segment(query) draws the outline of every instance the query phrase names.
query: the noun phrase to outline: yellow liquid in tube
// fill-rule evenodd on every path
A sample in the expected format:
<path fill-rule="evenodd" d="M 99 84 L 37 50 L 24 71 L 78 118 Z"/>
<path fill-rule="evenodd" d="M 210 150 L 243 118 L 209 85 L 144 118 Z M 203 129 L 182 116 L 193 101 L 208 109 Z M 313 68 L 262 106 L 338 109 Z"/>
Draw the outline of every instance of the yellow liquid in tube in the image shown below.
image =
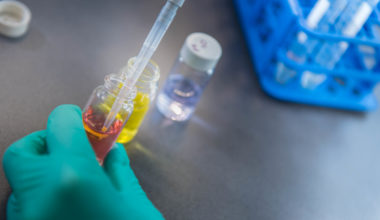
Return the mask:
<path fill-rule="evenodd" d="M 140 93 L 142 92 L 137 92 L 136 98 L 134 100 L 134 108 L 132 113 L 126 124 L 122 130 L 117 140 L 118 143 L 122 143 L 122 144 L 130 142 L 135 136 L 136 135 L 141 124 L 149 108 L 150 104 L 150 99 L 148 94 Z"/>

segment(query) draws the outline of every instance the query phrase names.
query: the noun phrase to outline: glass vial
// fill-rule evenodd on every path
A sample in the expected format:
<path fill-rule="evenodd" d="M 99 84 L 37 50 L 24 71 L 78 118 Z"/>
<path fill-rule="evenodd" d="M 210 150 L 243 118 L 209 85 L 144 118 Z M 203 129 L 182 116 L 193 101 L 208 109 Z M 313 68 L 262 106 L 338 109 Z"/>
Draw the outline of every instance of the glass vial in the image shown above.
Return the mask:
<path fill-rule="evenodd" d="M 92 94 L 86 106 L 83 111 L 83 122 L 86 133 L 96 155 L 98 162 L 102 165 L 104 159 L 114 144 L 122 129 L 132 112 L 133 108 L 133 100 L 136 95 L 136 89 L 131 87 L 131 93 L 124 99 L 124 104 L 117 115 L 111 126 L 107 129 L 103 126 L 106 118 L 120 90 L 123 81 L 115 74 L 105 76 L 105 84 L 96 88 Z"/>
<path fill-rule="evenodd" d="M 203 33 L 193 33 L 188 36 L 172 69 L 165 84 L 158 97 L 157 102 L 158 110 L 165 116 L 176 121 L 184 121 L 189 119 L 193 113 L 203 91 L 211 77 L 218 62 L 222 54 L 222 49 L 219 43 L 212 37 Z"/>
<path fill-rule="evenodd" d="M 137 94 L 134 100 L 134 108 L 132 113 L 129 119 L 122 130 L 117 141 L 119 143 L 127 143 L 133 139 L 137 133 L 142 122 L 148 110 L 149 110 L 150 104 L 154 99 L 157 91 L 158 86 L 158 82 L 160 75 L 160 71 L 159 67 L 155 62 L 151 60 L 145 68 L 142 74 L 139 78 L 136 84 Z M 131 68 L 135 60 L 135 57 L 129 60 L 128 63 L 127 68 Z"/>

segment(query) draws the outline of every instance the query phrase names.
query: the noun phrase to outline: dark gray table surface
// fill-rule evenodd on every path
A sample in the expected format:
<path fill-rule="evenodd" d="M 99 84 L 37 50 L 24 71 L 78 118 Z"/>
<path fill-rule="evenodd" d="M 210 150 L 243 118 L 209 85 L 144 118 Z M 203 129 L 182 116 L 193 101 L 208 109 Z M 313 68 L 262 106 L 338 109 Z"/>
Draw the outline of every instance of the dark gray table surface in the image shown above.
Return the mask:
<path fill-rule="evenodd" d="M 175 123 L 165 119 L 158 113 L 155 107 L 151 109 L 136 139 L 127 146 L 133 169 L 150 198 L 168 219 L 249 219 L 272 220 L 356 220 L 360 219 L 371 220 L 380 219 L 380 137 L 379 132 L 380 112 L 361 114 L 280 102 L 270 98 L 260 90 L 239 26 L 231 0 L 188 0 L 163 40 L 154 57 L 161 67 L 163 82 L 186 36 L 196 30 L 209 33 L 219 40 L 223 47 L 224 54 L 213 78 L 205 91 L 194 117 L 187 123 Z M 19 138 L 33 131 L 44 129 L 48 115 L 58 104 L 71 103 L 83 107 L 93 89 L 103 83 L 103 78 L 106 74 L 118 71 L 128 58 L 135 55 L 165 0 L 80 0 L 24 0 L 34 14 L 29 33 L 19 41 L 0 37 L 0 149 L 1 157 L 7 146 Z M 1 219 L 5 219 L 5 208 L 10 189 L 2 170 L 0 176 Z"/>

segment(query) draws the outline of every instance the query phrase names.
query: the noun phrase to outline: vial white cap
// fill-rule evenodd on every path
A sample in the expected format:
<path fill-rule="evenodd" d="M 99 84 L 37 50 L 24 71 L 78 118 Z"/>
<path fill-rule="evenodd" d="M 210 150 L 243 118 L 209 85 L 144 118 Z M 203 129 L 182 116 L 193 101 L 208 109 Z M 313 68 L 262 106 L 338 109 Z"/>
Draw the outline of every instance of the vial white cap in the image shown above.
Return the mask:
<path fill-rule="evenodd" d="M 27 6 L 22 3 L 17 1 L 12 1 L 6 0 L 4 1 L 0 1 L 0 33 L 6 36 L 11 37 L 19 37 L 23 35 L 28 29 L 31 18 L 31 13 Z"/>
<path fill-rule="evenodd" d="M 183 3 L 184 5 L 185 0 L 168 0 L 171 2 L 177 5 L 179 6 L 177 7 L 182 7 Z"/>
<path fill-rule="evenodd" d="M 206 71 L 210 69 L 214 69 L 218 62 L 222 54 L 222 49 L 220 44 L 211 36 L 204 33 L 191 33 L 187 38 L 181 50 L 180 54 L 186 64 L 195 69 L 201 71 Z"/>

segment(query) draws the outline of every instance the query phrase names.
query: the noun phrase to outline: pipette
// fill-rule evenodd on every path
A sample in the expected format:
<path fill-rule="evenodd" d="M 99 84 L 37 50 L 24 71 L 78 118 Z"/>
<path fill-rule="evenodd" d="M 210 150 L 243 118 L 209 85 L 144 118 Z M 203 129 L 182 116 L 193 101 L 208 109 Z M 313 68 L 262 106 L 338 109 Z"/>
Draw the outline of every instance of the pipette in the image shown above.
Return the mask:
<path fill-rule="evenodd" d="M 154 53 L 167 30 L 174 18 L 176 14 L 177 9 L 182 6 L 185 0 L 168 0 L 165 5 L 162 9 L 153 26 L 144 42 L 142 47 L 135 61 L 134 65 L 130 68 L 124 68 L 122 71 L 125 80 L 121 89 L 113 104 L 111 109 L 106 119 L 102 130 L 105 131 L 111 126 L 117 114 L 120 110 L 123 104 L 125 98 L 132 89 Z"/>

